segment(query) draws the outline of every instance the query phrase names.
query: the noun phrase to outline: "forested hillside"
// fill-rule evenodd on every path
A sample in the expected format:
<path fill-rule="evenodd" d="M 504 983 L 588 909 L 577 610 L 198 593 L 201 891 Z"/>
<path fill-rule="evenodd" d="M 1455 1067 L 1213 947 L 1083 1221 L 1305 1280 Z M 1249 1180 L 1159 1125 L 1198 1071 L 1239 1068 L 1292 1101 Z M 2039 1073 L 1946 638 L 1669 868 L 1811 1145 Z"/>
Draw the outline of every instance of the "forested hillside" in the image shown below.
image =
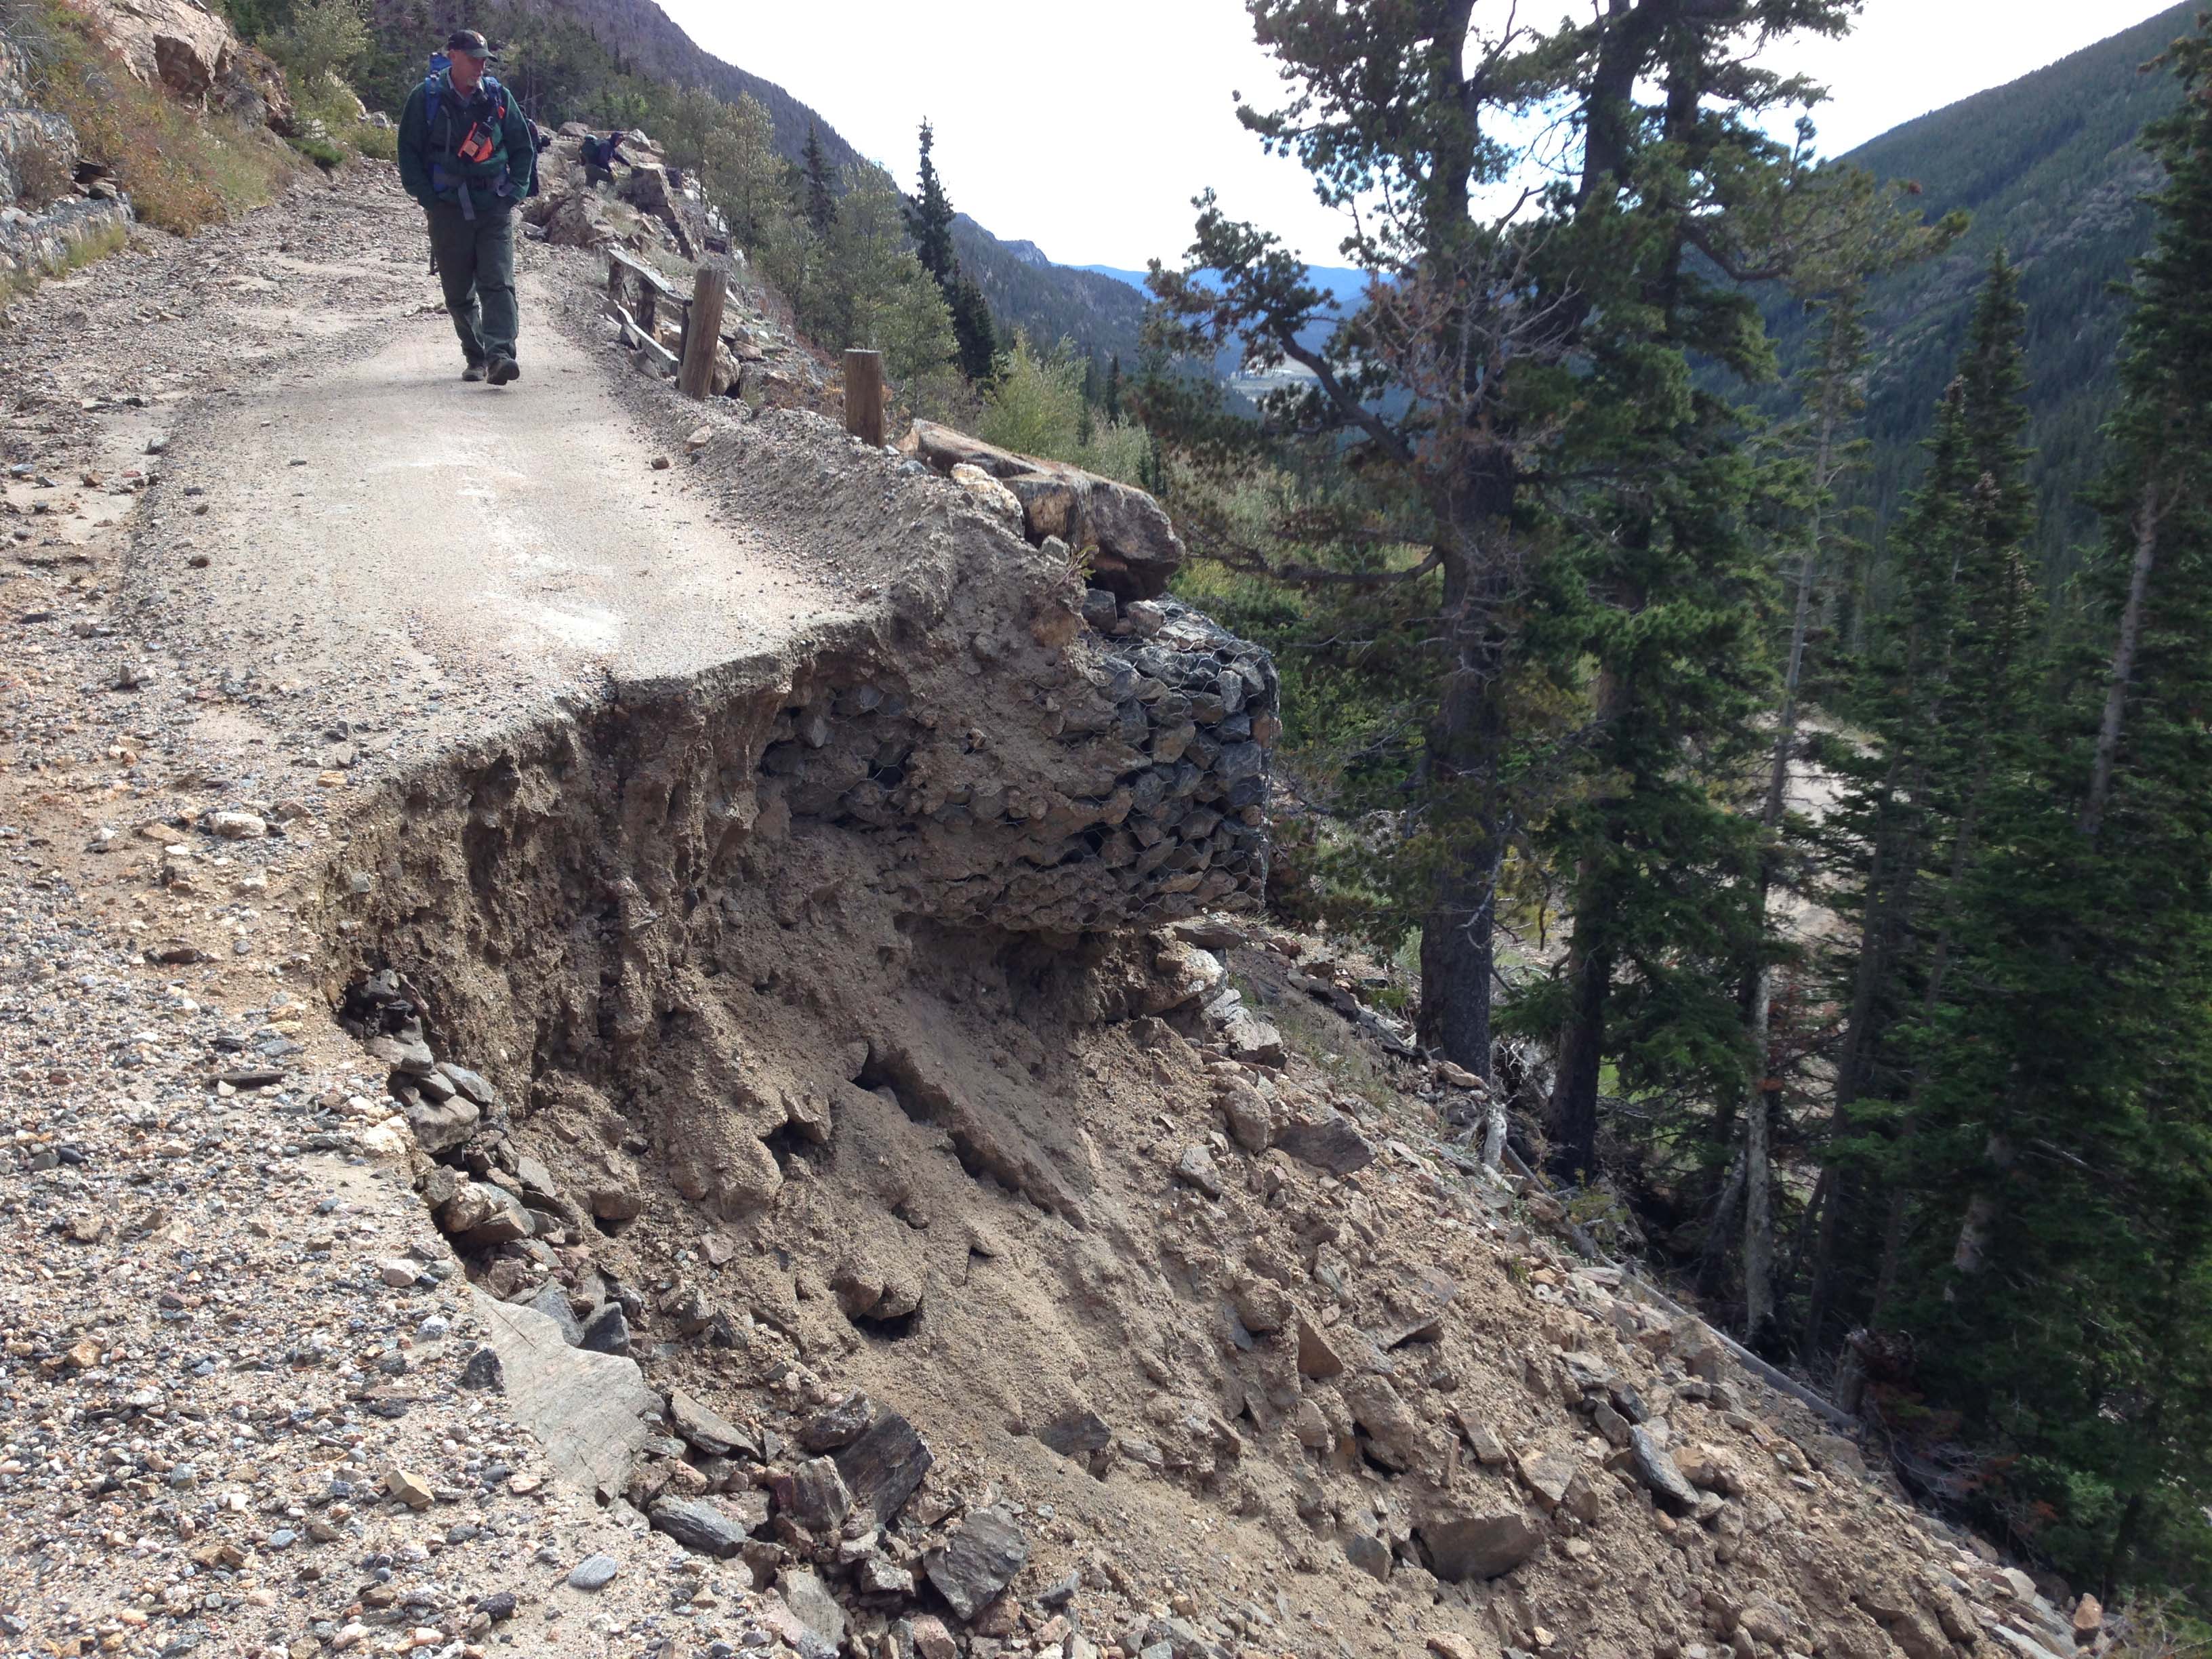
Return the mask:
<path fill-rule="evenodd" d="M 2136 143 L 2146 123 L 2174 104 L 2172 78 L 2141 69 L 2187 28 L 2197 6 L 2190 1 L 2035 73 L 1899 126 L 1844 158 L 1885 179 L 1914 181 L 1930 221 L 1959 209 L 1972 214 L 1972 227 L 1946 256 L 1876 285 L 1868 321 L 1879 346 L 1869 386 L 1867 431 L 1875 450 L 1866 495 L 1875 508 L 1879 545 L 1921 468 L 1918 446 L 1927 416 L 1965 342 L 1978 288 L 1991 252 L 2001 246 L 2018 268 L 2027 319 L 2030 441 L 2038 451 L 2039 557 L 2045 583 L 2054 583 L 2074 568 L 2074 548 L 2094 520 L 2080 497 L 2100 464 L 2099 431 L 2118 396 L 2114 367 L 2126 303 L 2112 289 L 2148 244 L 2150 217 L 2140 198 L 2155 183 L 2156 167 Z M 1776 305 L 1769 319 L 1786 356 L 1803 349 L 1809 321 Z"/>
<path fill-rule="evenodd" d="M 1748 70 L 1766 27 L 1847 29 L 1851 0 L 1705 9 L 1620 0 L 1594 25 L 1528 26 L 1488 58 L 1443 8 L 1295 8 L 1261 28 L 1291 88 L 1282 109 L 1240 108 L 1257 138 L 1330 185 L 1353 178 L 1407 206 L 1386 230 L 1354 224 L 1344 252 L 1371 280 L 1340 327 L 1267 228 L 1204 198 L 1184 268 L 1155 278 L 1167 341 L 1190 361 L 1235 348 L 1284 383 L 1244 422 L 1203 381 L 1153 375 L 1138 390 L 1186 541 L 1205 561 L 1185 590 L 1277 650 L 1293 787 L 1277 903 L 1368 939 L 1404 966 L 1420 1046 L 1495 1091 L 1480 1156 L 1547 1168 L 1596 1237 L 1636 1254 L 1858 1421 L 1914 1489 L 2106 1598 L 2176 1593 L 2212 1615 L 2212 800 L 2203 709 L 2212 692 L 2212 27 L 2184 29 L 2192 6 L 1867 147 L 1855 167 L 1804 168 L 1775 141 L 1792 94 Z M 1571 143 L 1494 137 L 1531 105 L 1571 111 Z M 1886 556 L 1869 575 L 1854 511 L 1870 489 L 1886 512 Z M 1765 319 L 1786 369 L 1762 421 L 1738 403 L 1771 366 Z M 1523 212 L 1494 222 L 1473 205 L 1520 185 Z"/>

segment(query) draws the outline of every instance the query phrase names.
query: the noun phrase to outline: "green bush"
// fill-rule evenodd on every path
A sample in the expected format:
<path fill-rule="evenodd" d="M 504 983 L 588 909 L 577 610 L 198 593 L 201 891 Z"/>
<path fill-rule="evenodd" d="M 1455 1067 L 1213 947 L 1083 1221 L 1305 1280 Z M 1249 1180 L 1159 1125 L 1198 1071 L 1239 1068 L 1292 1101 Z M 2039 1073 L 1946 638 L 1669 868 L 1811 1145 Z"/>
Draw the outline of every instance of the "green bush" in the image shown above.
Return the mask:
<path fill-rule="evenodd" d="M 1099 424 L 1085 421 L 1085 370 L 1072 343 L 1063 339 L 1048 354 L 1039 355 L 1024 335 L 1018 331 L 1011 351 L 1000 357 L 997 372 L 985 397 L 976 434 L 986 441 L 1022 454 L 1065 462 L 1127 483 L 1141 485 L 1152 441 L 1143 428 L 1126 419 Z"/>
<path fill-rule="evenodd" d="M 396 125 L 381 126 L 365 122 L 357 125 L 350 137 L 355 149 L 362 157 L 389 162 L 396 161 L 398 150 L 398 134 Z"/>

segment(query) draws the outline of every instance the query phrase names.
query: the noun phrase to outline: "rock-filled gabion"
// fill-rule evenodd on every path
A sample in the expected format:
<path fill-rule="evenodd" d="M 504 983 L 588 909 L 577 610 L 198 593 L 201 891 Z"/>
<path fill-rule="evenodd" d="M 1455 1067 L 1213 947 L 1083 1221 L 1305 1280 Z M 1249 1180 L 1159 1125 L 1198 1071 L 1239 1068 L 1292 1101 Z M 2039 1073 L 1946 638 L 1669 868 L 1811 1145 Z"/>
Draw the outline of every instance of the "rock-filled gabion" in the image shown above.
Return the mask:
<path fill-rule="evenodd" d="M 760 762 L 763 793 L 797 819 L 908 838 L 914 850 L 895 874 L 918 914 L 1012 929 L 1074 932 L 1258 906 L 1267 878 L 1266 799 L 1271 746 L 1279 732 L 1278 678 L 1267 653 L 1173 601 L 1121 603 L 1094 588 L 1083 609 L 1094 643 L 1070 650 L 1074 674 L 1037 717 L 1065 759 L 1053 769 L 1054 787 L 1038 787 L 1027 769 L 1000 769 L 985 733 L 950 732 L 923 723 L 902 688 L 877 678 L 817 693 L 780 714 Z"/>

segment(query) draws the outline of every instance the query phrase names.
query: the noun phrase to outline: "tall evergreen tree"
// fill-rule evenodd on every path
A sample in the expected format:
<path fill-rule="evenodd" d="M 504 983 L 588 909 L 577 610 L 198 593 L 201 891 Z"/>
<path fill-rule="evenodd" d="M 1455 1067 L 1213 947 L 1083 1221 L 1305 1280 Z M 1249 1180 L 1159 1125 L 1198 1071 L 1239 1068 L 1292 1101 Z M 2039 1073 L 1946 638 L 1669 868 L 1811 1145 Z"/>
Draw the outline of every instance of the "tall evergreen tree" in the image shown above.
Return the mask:
<path fill-rule="evenodd" d="M 1820 319 L 1811 360 L 1804 373 L 1804 526 L 1785 586 L 1790 625 L 1759 817 L 1761 845 L 1752 902 L 1754 957 L 1743 992 L 1750 1071 L 1743 1097 L 1742 1133 L 1708 1237 L 1703 1277 L 1710 1285 L 1727 1245 L 1735 1206 L 1743 1206 L 1742 1261 L 1747 1329 L 1771 1341 L 1774 1304 L 1774 1218 L 1771 1137 L 1783 1083 L 1773 1054 L 1777 974 L 1796 953 L 1793 943 L 1778 938 L 1769 902 L 1794 848 L 1787 818 L 1818 597 L 1858 545 L 1848 533 L 1841 487 L 1866 466 L 1871 447 L 1862 434 L 1869 352 L 1864 314 L 1870 283 L 1937 252 L 1964 231 L 1964 218 L 1953 215 L 1929 227 L 1900 202 L 1903 187 L 1882 185 L 1860 169 L 1834 167 L 1820 175 L 1833 198 L 1828 246 L 1807 260 L 1791 286 Z"/>
<path fill-rule="evenodd" d="M 2035 522 L 2028 453 L 2019 440 L 2027 418 L 2021 339 L 2025 321 L 2014 271 L 2000 251 L 1993 258 L 1957 374 L 1938 410 L 1927 474 L 1898 532 L 1899 590 L 1860 674 L 1850 710 L 1874 741 L 1868 753 L 1838 757 L 1850 782 L 1834 823 L 1858 838 L 1857 890 L 1845 901 L 1859 924 L 1844 976 L 1845 1020 L 1835 1072 L 1833 1120 L 1814 1205 L 1819 1212 L 1803 1336 L 1817 1354 L 1838 1334 L 1829 1325 L 1839 1305 L 1854 1321 L 1875 1317 L 1893 1280 L 1912 1162 L 1921 1154 L 1916 1119 L 1929 1084 L 1929 1057 L 1916 1051 L 1917 1031 L 1940 1006 L 1956 949 L 1957 907 L 1984 848 L 1984 816 L 1991 792 L 2008 784 L 2034 717 L 2037 625 L 2026 560 Z"/>
<path fill-rule="evenodd" d="M 985 295 L 973 280 L 962 274 L 951 232 L 956 214 L 933 160 L 933 129 L 926 119 L 921 128 L 917 191 L 906 205 L 907 222 L 921 263 L 937 282 L 950 310 L 960 369 L 968 380 L 980 383 L 990 378 L 998 349 L 996 331 Z"/>
<path fill-rule="evenodd" d="M 957 345 L 957 360 L 963 375 L 979 385 L 992 378 L 1000 352 L 1000 338 L 989 305 L 979 284 L 971 277 L 963 273 L 949 299 Z"/>
<path fill-rule="evenodd" d="M 955 212 L 945 191 L 933 159 L 933 129 L 926 118 L 920 127 L 917 191 L 905 208 L 908 225 L 920 263 L 948 294 L 957 278 L 957 264 L 951 232 Z"/>
<path fill-rule="evenodd" d="M 1306 390 L 1270 405 L 1271 428 L 1284 441 L 1347 445 L 1365 496 L 1353 511 L 1300 514 L 1262 564 L 1313 568 L 1317 541 L 1334 564 L 1322 586 L 1397 587 L 1422 596 L 1406 613 L 1427 621 L 1407 642 L 1430 669 L 1430 706 L 1391 889 L 1395 915 L 1421 934 L 1421 1039 L 1466 1068 L 1490 1075 L 1498 884 L 1509 851 L 1537 816 L 1563 743 L 1571 744 L 1589 623 L 1579 562 L 1593 548 L 1577 520 L 1586 459 L 1635 473 L 1632 493 L 1667 471 L 1649 454 L 1614 453 L 1616 418 L 1679 444 L 1704 423 L 1680 364 L 1693 352 L 1753 372 L 1765 358 L 1756 320 L 1705 271 L 1732 281 L 1784 274 L 1798 157 L 1761 131 L 1763 115 L 1804 90 L 1755 67 L 1775 38 L 1800 30 L 1840 33 L 1855 7 L 1846 0 L 1747 0 L 1724 6 L 1617 0 L 1592 19 L 1541 29 L 1452 0 L 1393 4 L 1250 0 L 1260 42 L 1279 58 L 1292 94 L 1283 111 L 1240 112 L 1265 143 L 1305 162 L 1325 200 L 1346 208 L 1379 194 L 1391 210 L 1354 219 L 1345 252 L 1373 277 L 1365 303 L 1316 345 L 1327 301 L 1288 250 L 1206 199 L 1184 270 L 1152 278 L 1177 343 L 1195 352 L 1242 342 L 1260 369 L 1296 362 L 1312 375 Z M 1516 123 L 1536 105 L 1569 108 L 1579 146 L 1564 179 L 1523 198 L 1529 210 L 1493 222 L 1481 204 L 1547 166 Z M 1178 428 L 1186 456 L 1199 461 L 1220 431 L 1183 389 L 1154 377 L 1145 386 L 1146 421 Z M 1702 556 L 1675 544 L 1677 518 L 1729 519 L 1720 498 L 1738 487 L 1692 464 L 1697 495 L 1647 516 L 1659 556 Z M 1600 408 L 1583 396 L 1580 367 L 1600 344 L 1616 356 L 1632 410 Z M 1410 565 L 1376 556 L 1407 542 L 1423 550 Z"/>
<path fill-rule="evenodd" d="M 2204 715 L 2212 704 L 2212 18 L 2170 54 L 2187 97 L 2148 137 L 2165 172 L 2154 252 L 2139 266 L 2109 470 L 2097 495 L 2107 529 L 2079 585 L 2096 633 L 2069 655 L 2054 710 L 2014 787 L 1991 794 L 1986 856 L 1959 905 L 1957 969 L 1926 1029 L 1917 1224 L 1904 1243 L 1898 1318 L 1920 1333 L 1928 1386 L 1966 1409 L 1968 1431 L 2017 1454 L 2005 1496 L 2045 1516 L 2042 1541 L 2075 1577 L 2108 1587 L 2135 1577 L 2145 1560 L 2201 1575 L 2212 1474 L 2212 735 Z"/>
<path fill-rule="evenodd" d="M 1118 353 L 1110 355 L 1103 393 L 1103 407 L 1107 420 L 1110 423 L 1121 418 L 1122 373 Z"/>
<path fill-rule="evenodd" d="M 815 126 L 810 123 L 807 142 L 803 152 L 801 172 L 801 208 L 806 222 L 817 237 L 827 237 L 836 219 L 837 201 L 831 167 Z"/>

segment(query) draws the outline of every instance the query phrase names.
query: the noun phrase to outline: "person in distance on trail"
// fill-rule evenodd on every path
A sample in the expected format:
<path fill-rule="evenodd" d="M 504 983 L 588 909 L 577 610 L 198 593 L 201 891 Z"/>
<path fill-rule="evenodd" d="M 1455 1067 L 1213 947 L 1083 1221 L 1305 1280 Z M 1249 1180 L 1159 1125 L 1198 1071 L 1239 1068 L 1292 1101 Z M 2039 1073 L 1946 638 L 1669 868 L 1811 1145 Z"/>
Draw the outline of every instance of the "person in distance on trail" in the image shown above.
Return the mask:
<path fill-rule="evenodd" d="M 619 162 L 634 172 L 636 167 L 620 149 L 623 134 L 611 131 L 604 139 L 587 135 L 581 142 L 581 160 L 586 171 L 587 185 L 612 181 L 614 163 Z"/>
<path fill-rule="evenodd" d="M 425 210 L 434 262 L 465 360 L 463 380 L 504 386 L 520 376 L 517 354 L 519 310 L 514 280 L 514 209 L 536 191 L 538 149 L 531 124 L 503 87 L 485 70 L 492 54 L 482 33 L 463 29 L 452 35 L 429 76 L 411 93 L 399 125 L 398 161 L 404 189 Z"/>

